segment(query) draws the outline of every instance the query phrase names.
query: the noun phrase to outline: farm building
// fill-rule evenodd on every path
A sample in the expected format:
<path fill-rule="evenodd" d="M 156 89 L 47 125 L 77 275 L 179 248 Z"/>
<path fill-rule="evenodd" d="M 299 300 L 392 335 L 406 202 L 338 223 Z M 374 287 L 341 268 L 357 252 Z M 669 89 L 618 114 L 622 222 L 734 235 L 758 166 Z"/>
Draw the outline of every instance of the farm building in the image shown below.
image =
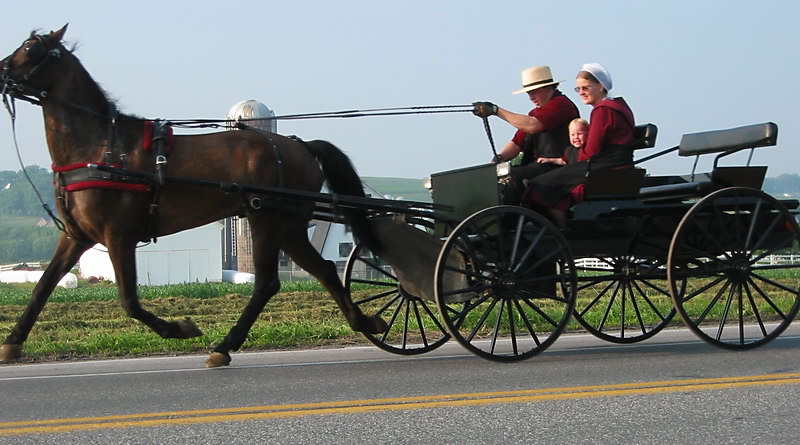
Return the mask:
<path fill-rule="evenodd" d="M 222 223 L 215 222 L 207 225 L 159 238 L 156 243 L 151 243 L 138 248 L 136 253 L 137 269 L 137 284 L 142 285 L 159 285 L 189 282 L 218 282 L 222 280 Z M 79 261 L 79 271 L 82 278 L 92 277 L 116 282 L 115 274 L 107 251 L 103 245 L 98 244 L 82 255 Z"/>

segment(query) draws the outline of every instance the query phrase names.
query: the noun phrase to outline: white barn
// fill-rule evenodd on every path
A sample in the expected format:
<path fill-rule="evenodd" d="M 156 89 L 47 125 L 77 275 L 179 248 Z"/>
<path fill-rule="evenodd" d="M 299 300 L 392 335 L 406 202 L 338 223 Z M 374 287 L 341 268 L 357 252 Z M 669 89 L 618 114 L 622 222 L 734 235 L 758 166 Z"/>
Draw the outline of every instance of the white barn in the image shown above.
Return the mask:
<path fill-rule="evenodd" d="M 136 253 L 137 267 L 137 285 L 160 285 L 190 282 L 222 282 L 222 223 L 216 222 L 206 225 L 167 236 L 158 238 L 156 243 L 151 243 L 138 248 Z M 115 274 L 107 251 L 103 245 L 97 244 L 82 255 L 79 261 L 79 273 L 83 279 L 93 277 L 116 282 Z"/>

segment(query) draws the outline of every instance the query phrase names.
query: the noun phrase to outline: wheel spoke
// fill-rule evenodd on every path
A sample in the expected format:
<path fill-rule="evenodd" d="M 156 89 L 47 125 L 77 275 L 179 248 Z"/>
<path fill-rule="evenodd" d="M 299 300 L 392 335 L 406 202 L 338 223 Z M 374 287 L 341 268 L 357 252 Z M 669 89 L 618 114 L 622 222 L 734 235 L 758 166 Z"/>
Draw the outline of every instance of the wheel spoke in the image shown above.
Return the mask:
<path fill-rule="evenodd" d="M 659 308 L 654 304 L 652 300 L 640 286 L 638 282 L 634 281 L 632 284 L 634 288 L 639 294 L 640 298 L 646 302 L 650 308 L 662 322 L 666 320 L 666 316 L 662 314 Z M 670 296 L 667 292 L 662 290 L 658 287 L 652 285 L 645 280 L 639 280 L 643 283 L 656 290 L 660 292 L 665 296 Z"/>
<path fill-rule="evenodd" d="M 394 281 L 398 281 L 397 277 L 385 270 L 379 265 L 375 263 L 364 257 L 359 256 L 358 259 L 367 265 L 371 267 L 376 271 L 381 273 Z"/>
<path fill-rule="evenodd" d="M 768 334 L 765 327 L 764 322 L 755 301 L 749 286 L 748 286 L 746 282 L 743 286 L 746 292 L 748 301 L 753 311 L 755 317 L 763 336 L 766 337 Z"/>
<path fill-rule="evenodd" d="M 643 320 L 642 314 L 638 306 L 636 299 L 633 285 L 629 282 L 626 288 L 629 297 L 640 328 L 641 328 L 642 334 L 646 334 L 647 332 L 646 327 Z M 623 316 L 622 321 L 623 329 L 625 325 Z M 624 333 L 622 335 L 624 338 Z"/>
<path fill-rule="evenodd" d="M 528 317 L 525 313 L 522 307 L 519 303 L 518 299 L 514 299 L 513 301 L 520 315 L 520 316 L 533 340 L 537 346 L 541 344 L 539 339 L 535 332 L 535 330 L 530 321 Z"/>
<path fill-rule="evenodd" d="M 717 341 L 720 341 L 723 330 L 728 318 L 730 310 L 736 287 L 736 284 L 730 287 L 728 293 L 728 297 L 726 298 L 725 307 L 720 321 L 718 327 L 716 338 Z"/>
<path fill-rule="evenodd" d="M 395 284 L 395 288 L 384 292 L 355 301 L 354 300 L 354 304 L 359 305 L 379 299 L 398 292 Z M 396 296 L 399 297 L 399 292 Z"/>
<path fill-rule="evenodd" d="M 602 319 L 598 326 L 598 330 L 603 331 L 603 329 L 610 313 L 614 303 L 618 295 L 620 287 L 620 282 L 615 282 L 614 290 L 604 312 Z"/>
<path fill-rule="evenodd" d="M 579 315 L 582 317 L 607 293 L 618 281 L 610 281 L 587 306 Z"/>
<path fill-rule="evenodd" d="M 554 327 L 558 327 L 558 323 L 554 320 L 537 306 L 533 304 L 533 302 L 526 298 L 521 298 L 527 305 Z"/>
<path fill-rule="evenodd" d="M 386 343 L 386 339 L 391 330 L 402 307 L 405 301 L 404 299 L 400 299 L 395 307 L 389 322 L 387 324 L 387 329 L 383 334 L 380 341 Z"/>
<path fill-rule="evenodd" d="M 714 298 L 708 304 L 698 319 L 697 319 L 692 323 L 696 326 L 698 326 L 703 322 L 710 312 L 720 299 L 725 292 L 729 287 L 731 283 L 730 281 L 726 281 L 722 287 L 722 288 L 718 290 Z"/>
<path fill-rule="evenodd" d="M 491 312 L 498 300 L 494 298 L 487 309 L 484 312 L 467 338 L 468 343 L 472 341 L 479 330 L 482 328 Z"/>
<path fill-rule="evenodd" d="M 419 333 L 421 337 L 424 346 L 426 347 L 428 346 L 428 342 L 424 326 L 417 303 L 417 302 L 412 300 L 413 311 L 418 327 Z"/>
<path fill-rule="evenodd" d="M 501 298 L 500 304 L 493 329 L 490 353 L 494 354 L 501 325 L 504 310 L 506 301 Z"/>
<path fill-rule="evenodd" d="M 358 283 L 371 285 L 375 286 L 390 287 L 397 287 L 397 281 L 391 282 L 372 280 L 360 279 L 354 278 L 350 279 L 351 283 Z"/>
<path fill-rule="evenodd" d="M 787 320 L 787 316 L 776 304 L 752 278 L 753 275 L 761 279 L 758 275 L 750 273 L 752 274 L 748 278 L 748 282 L 757 292 L 761 297 L 763 299 L 768 303 L 781 319 Z M 797 291 L 794 292 L 797 294 Z"/>

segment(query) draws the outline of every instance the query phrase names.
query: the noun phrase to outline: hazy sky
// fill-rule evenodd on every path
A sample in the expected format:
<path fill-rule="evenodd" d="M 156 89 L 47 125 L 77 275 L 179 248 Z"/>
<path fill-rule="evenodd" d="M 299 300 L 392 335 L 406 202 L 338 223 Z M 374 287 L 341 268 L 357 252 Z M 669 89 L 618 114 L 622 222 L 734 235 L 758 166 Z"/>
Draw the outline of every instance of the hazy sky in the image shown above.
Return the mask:
<path fill-rule="evenodd" d="M 772 121 L 779 125 L 778 146 L 756 150 L 752 163 L 769 166 L 768 176 L 800 172 L 800 131 L 794 98 L 798 88 L 800 29 L 800 2 L 791 0 L 647 1 L 445 1 L 423 0 L 385 1 L 140 1 L 135 2 L 40 0 L 5 15 L 0 31 L 0 53 L 5 57 L 34 29 L 49 31 L 69 22 L 67 41 L 79 44 L 76 55 L 125 112 L 156 119 L 223 118 L 232 105 L 247 98 L 262 101 L 279 115 L 370 108 L 465 104 L 485 99 L 524 114 L 532 107 L 526 96 L 510 94 L 520 87 L 520 71 L 529 66 L 550 64 L 565 93 L 574 100 L 585 118 L 591 111 L 572 90 L 576 73 L 584 62 L 600 62 L 610 70 L 614 83 L 612 94 L 626 97 L 639 123 L 652 122 L 659 126 L 658 150 L 678 145 L 681 134 Z M 278 133 L 331 141 L 350 155 L 361 175 L 421 178 L 435 172 L 486 162 L 492 156 L 481 120 L 469 113 L 278 122 Z M 18 101 L 17 127 L 24 163 L 49 167 L 40 109 Z M 0 118 L 0 170 L 19 170 L 7 115 Z M 674 154 L 644 164 L 651 174 L 688 173 L 693 163 Z M 492 117 L 492 130 L 499 147 L 513 135 L 512 126 Z M 723 165 L 746 161 L 746 156 L 726 158 Z M 699 170 L 708 170 L 710 158 L 701 162 Z"/>

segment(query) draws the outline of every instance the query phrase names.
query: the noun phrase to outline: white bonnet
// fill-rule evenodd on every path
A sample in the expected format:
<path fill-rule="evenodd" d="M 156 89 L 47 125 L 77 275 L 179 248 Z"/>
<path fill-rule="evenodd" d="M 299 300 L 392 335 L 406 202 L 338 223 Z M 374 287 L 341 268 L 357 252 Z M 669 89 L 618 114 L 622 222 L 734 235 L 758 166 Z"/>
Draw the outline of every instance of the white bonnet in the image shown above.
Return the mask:
<path fill-rule="evenodd" d="M 611 77 L 609 72 L 605 67 L 598 63 L 587 63 L 582 66 L 581 71 L 585 71 L 593 75 L 603 86 L 607 91 L 611 90 L 613 85 Z"/>

